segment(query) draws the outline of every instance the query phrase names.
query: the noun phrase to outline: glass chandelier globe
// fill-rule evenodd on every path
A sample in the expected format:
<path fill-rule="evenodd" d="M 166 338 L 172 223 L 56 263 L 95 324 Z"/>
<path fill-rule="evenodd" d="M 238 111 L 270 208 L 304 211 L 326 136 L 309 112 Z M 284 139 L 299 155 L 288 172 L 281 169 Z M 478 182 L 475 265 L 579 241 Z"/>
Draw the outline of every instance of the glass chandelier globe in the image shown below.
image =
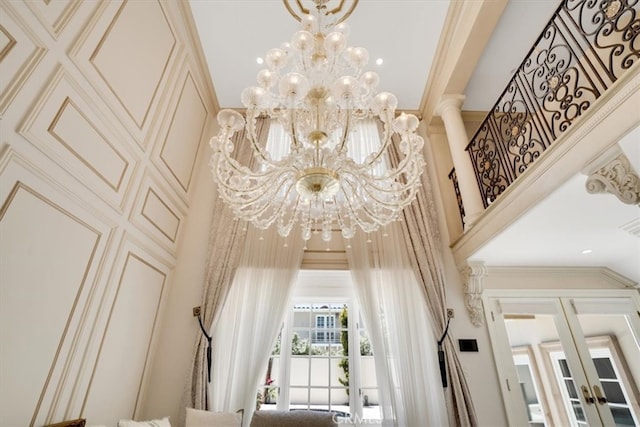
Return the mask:
<path fill-rule="evenodd" d="M 238 111 L 226 109 L 218 112 L 219 134 L 211 139 L 212 153 L 211 168 L 220 196 L 238 219 L 244 220 L 263 230 L 275 225 L 280 236 L 288 236 L 296 223 L 301 225 L 303 239 L 308 240 L 314 231 L 320 231 L 325 242 L 331 239 L 333 229 L 340 229 L 344 238 L 352 238 L 357 228 L 368 233 L 398 219 L 400 212 L 415 199 L 424 165 L 422 153 L 423 138 L 415 133 L 420 122 L 416 116 L 409 114 L 396 115 L 397 99 L 392 93 L 376 91 L 380 80 L 375 72 L 365 70 L 369 57 L 366 48 L 347 46 L 348 27 L 343 20 L 353 9 L 341 17 L 326 9 L 324 0 L 315 0 L 315 9 L 300 17 L 301 29 L 294 34 L 290 42 L 268 51 L 265 57 L 266 68 L 257 73 L 257 85 L 242 90 L 241 100 L 246 108 L 245 118 Z M 286 146 L 282 155 L 273 155 L 265 144 L 258 141 L 257 125 L 261 118 L 269 118 L 271 123 L 280 123 L 286 134 Z M 360 123 L 373 120 L 380 124 L 379 138 L 363 147 L 354 146 L 354 136 Z M 237 143 L 249 143 L 253 152 L 253 166 L 240 164 L 234 157 L 234 134 L 243 129 L 246 139 Z M 388 150 L 396 143 L 393 156 Z"/>

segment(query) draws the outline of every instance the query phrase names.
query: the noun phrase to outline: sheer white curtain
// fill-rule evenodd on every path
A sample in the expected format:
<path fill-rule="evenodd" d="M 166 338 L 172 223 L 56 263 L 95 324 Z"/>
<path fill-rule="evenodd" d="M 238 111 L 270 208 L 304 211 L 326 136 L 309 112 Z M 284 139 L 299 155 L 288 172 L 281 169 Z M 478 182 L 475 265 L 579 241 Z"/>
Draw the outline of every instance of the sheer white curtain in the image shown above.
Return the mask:
<path fill-rule="evenodd" d="M 369 235 L 360 232 L 347 243 L 347 256 L 357 296 L 370 334 L 375 356 L 379 384 L 382 395 L 383 424 L 402 427 L 417 426 L 443 426 L 448 424 L 447 415 L 437 359 L 437 339 L 434 335 L 424 296 L 413 271 L 401 230 L 396 222 L 383 230 Z"/>
<path fill-rule="evenodd" d="M 213 206 L 209 236 L 208 259 L 201 306 L 202 310 L 202 322 L 206 329 L 211 329 L 218 319 L 232 283 L 235 271 L 239 263 L 244 244 L 246 231 L 220 198 Z M 208 382 L 209 375 L 206 354 L 207 342 L 199 332 L 194 348 L 192 367 L 188 379 L 188 385 L 183 397 L 182 406 L 199 409 L 210 409 L 210 404 Z M 235 133 L 233 140 L 235 145 L 234 157 L 242 164 L 252 163 L 252 152 L 249 145 L 245 140 L 245 129 Z M 258 141 L 266 141 L 269 131 L 269 120 L 262 119 L 258 124 Z"/>
<path fill-rule="evenodd" d="M 244 425 L 248 427 L 256 402 L 257 388 L 266 371 L 266 367 L 271 350 L 290 300 L 301 261 L 304 242 L 299 233 L 292 233 L 286 240 L 280 237 L 274 228 L 263 231 L 250 227 L 247 233 L 245 248 L 230 291 L 220 317 L 213 331 L 213 367 L 211 389 L 211 407 L 213 411 L 232 412 L 242 408 L 245 410 Z"/>

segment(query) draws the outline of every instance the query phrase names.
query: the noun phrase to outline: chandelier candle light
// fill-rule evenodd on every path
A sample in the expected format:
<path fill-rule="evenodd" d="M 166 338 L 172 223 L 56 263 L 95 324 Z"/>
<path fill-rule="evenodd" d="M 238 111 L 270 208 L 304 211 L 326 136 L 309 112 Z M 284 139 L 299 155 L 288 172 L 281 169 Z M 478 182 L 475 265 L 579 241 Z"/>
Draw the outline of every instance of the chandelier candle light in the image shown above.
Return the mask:
<path fill-rule="evenodd" d="M 403 113 L 396 117 L 397 98 L 389 92 L 377 92 L 379 78 L 375 72 L 363 70 L 368 61 L 368 51 L 360 47 L 347 47 L 348 27 L 344 21 L 355 8 L 356 0 L 348 11 L 341 11 L 344 1 L 329 11 L 326 0 L 314 0 L 311 10 L 302 8 L 299 16 L 294 13 L 288 1 L 284 0 L 285 6 L 302 23 L 302 29 L 294 34 L 291 42 L 268 51 L 265 58 L 266 68 L 258 72 L 256 86 L 245 88 L 240 97 L 246 109 L 246 120 L 237 110 L 223 109 L 217 115 L 221 131 L 210 141 L 213 151 L 211 166 L 220 197 L 227 203 L 237 218 L 250 222 L 260 229 L 266 229 L 275 224 L 281 236 L 287 236 L 298 221 L 301 225 L 303 239 L 308 240 L 313 231 L 321 231 L 323 240 L 330 241 L 333 228 L 339 228 L 344 238 L 352 238 L 358 225 L 364 232 L 371 232 L 397 219 L 402 209 L 415 199 L 424 165 L 422 154 L 423 138 L 415 133 L 419 124 L 417 116 Z M 279 123 L 285 131 L 287 145 L 283 155 L 271 153 L 265 144 L 258 141 L 257 123 L 263 118 L 269 118 L 271 123 Z M 377 118 L 381 124 L 378 140 L 363 154 L 363 147 L 354 147 L 354 137 L 360 124 Z M 234 150 L 233 135 L 244 128 L 255 159 L 253 168 L 240 164 L 232 155 Z M 390 165 L 389 147 L 397 142 L 397 165 Z"/>

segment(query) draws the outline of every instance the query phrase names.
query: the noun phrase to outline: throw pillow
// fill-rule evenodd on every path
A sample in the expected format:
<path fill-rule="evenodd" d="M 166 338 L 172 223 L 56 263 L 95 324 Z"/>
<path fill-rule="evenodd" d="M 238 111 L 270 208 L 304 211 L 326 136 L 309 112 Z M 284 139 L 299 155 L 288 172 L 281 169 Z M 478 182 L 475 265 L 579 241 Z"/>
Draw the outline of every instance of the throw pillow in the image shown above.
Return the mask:
<path fill-rule="evenodd" d="M 194 409 L 192 408 L 187 408 L 185 427 L 241 427 L 242 417 L 240 414 L 223 412 L 214 412 Z"/>
<path fill-rule="evenodd" d="M 169 417 L 165 417 L 160 419 L 145 421 L 121 420 L 118 423 L 118 427 L 171 427 L 169 420 Z"/>

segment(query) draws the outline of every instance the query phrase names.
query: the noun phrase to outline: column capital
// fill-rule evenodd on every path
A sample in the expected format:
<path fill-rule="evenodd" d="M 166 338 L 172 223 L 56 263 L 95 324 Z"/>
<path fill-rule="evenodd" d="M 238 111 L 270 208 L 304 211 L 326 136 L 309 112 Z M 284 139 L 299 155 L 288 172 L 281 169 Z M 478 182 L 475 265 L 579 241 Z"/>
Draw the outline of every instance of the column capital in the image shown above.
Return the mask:
<path fill-rule="evenodd" d="M 465 95 L 443 95 L 439 101 L 435 109 L 435 115 L 442 116 L 445 112 L 451 108 L 455 108 L 456 111 L 460 112 L 463 103 L 465 99 Z"/>

